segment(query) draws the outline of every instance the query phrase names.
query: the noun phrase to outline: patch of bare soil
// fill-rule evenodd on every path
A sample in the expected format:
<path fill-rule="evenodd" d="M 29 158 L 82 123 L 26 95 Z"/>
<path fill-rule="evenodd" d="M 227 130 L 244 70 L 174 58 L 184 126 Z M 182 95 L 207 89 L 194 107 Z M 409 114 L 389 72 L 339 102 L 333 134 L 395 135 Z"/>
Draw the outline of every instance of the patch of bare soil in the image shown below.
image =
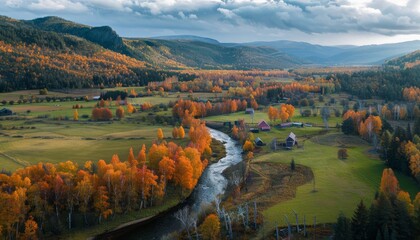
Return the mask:
<path fill-rule="evenodd" d="M 350 135 L 346 135 L 341 133 L 333 133 L 335 134 L 330 134 L 326 135 L 313 137 L 311 140 L 315 143 L 323 145 L 339 147 L 345 147 L 349 148 L 362 145 L 367 144 L 364 140 L 357 136 Z"/>
<path fill-rule="evenodd" d="M 310 168 L 302 165 L 296 165 L 295 170 L 291 171 L 289 164 L 269 163 L 262 163 L 259 162 L 255 163 L 250 163 L 248 175 L 241 189 L 241 193 L 232 200 L 233 205 L 245 202 L 257 201 L 260 209 L 259 210 L 265 209 L 277 203 L 291 199 L 295 197 L 297 187 L 309 182 L 313 179 L 313 173 Z"/>

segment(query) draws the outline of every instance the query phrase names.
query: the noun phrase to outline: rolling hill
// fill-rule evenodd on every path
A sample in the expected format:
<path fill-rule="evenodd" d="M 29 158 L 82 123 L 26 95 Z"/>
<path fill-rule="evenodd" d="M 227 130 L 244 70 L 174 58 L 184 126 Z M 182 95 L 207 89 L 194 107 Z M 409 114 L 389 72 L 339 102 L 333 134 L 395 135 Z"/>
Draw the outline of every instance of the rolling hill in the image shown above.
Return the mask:
<path fill-rule="evenodd" d="M 420 66 L 420 50 L 418 50 L 400 57 L 389 60 L 386 62 L 385 66 L 388 67 L 403 69 L 411 68 Z"/>

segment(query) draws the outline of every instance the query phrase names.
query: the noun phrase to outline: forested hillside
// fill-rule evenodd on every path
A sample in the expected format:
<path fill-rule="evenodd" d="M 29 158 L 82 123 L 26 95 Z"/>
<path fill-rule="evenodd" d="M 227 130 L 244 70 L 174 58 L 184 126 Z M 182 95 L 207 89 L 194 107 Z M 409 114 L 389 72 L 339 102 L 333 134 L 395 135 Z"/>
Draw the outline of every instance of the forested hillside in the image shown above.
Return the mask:
<path fill-rule="evenodd" d="M 387 60 L 386 67 L 391 67 L 403 69 L 406 68 L 412 68 L 420 65 L 420 50 L 408 54 L 388 61 Z"/>
<path fill-rule="evenodd" d="M 277 69 L 295 67 L 301 65 L 300 61 L 285 54 L 268 47 L 256 47 L 240 46 L 228 47 L 218 44 L 214 44 L 202 41 L 186 40 L 137 39 L 124 39 L 126 45 L 130 47 L 130 52 L 137 58 L 158 66 L 164 68 L 183 68 L 190 67 L 204 69 Z"/>
<path fill-rule="evenodd" d="M 51 88 L 83 88 L 103 85 L 108 86 L 115 86 L 118 82 L 127 85 L 145 85 L 150 81 L 160 81 L 176 73 L 170 72 L 165 72 L 153 69 L 144 62 L 120 53 L 106 49 L 99 45 L 85 39 L 72 35 L 47 31 L 32 27 L 30 24 L 20 21 L 5 17 L 0 17 L 0 92 L 28 89 Z M 187 77 L 187 75 L 181 75 L 180 78 Z"/>

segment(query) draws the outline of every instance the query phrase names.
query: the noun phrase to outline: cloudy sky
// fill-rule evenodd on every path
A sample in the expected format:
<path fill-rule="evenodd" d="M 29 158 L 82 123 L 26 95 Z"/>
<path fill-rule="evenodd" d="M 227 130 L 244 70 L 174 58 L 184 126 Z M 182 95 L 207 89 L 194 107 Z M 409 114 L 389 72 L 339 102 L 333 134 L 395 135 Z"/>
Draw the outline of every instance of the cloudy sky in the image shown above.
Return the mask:
<path fill-rule="evenodd" d="M 109 25 L 117 31 L 121 36 L 130 37 L 143 37 L 190 34 L 213 38 L 223 42 L 238 42 L 284 40 L 303 41 L 327 45 L 336 45 L 347 44 L 360 45 L 380 43 L 398 42 L 412 40 L 420 40 L 420 0 L 268 0 L 0 0 L 0 14 L 19 19 L 30 19 L 46 16 L 57 16 L 88 25 L 97 26 Z"/>

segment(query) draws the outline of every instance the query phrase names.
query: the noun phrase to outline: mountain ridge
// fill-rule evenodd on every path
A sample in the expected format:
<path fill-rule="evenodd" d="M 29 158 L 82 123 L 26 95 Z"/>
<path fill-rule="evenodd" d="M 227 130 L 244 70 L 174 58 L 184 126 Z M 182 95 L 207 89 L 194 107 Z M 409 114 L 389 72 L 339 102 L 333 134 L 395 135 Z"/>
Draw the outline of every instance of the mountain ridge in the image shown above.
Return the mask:
<path fill-rule="evenodd" d="M 100 47 L 146 62 L 149 67 L 168 69 L 200 68 L 207 69 L 272 69 L 293 68 L 305 65 L 316 65 L 320 66 L 333 65 L 382 65 L 388 60 L 420 49 L 420 40 L 397 43 L 356 46 L 349 45 L 339 46 L 330 46 L 285 40 L 271 41 L 260 41 L 245 43 L 223 43 L 211 38 L 189 35 L 160 36 L 149 38 L 123 38 L 109 26 L 102 26 L 94 27 L 77 23 L 61 18 L 52 16 L 28 20 L 18 20 L 4 16 L 0 16 L 3 26 L 8 29 L 12 29 L 12 36 L 4 31 L 0 36 L 0 40 L 9 41 L 14 38 L 18 41 L 30 43 L 36 43 L 41 46 L 49 46 L 54 45 L 58 49 L 66 48 L 68 44 L 72 46 L 74 51 L 78 51 L 77 47 L 86 48 L 82 51 L 88 51 L 90 47 L 96 49 Z M 36 36 L 41 30 L 47 36 Z M 48 37 L 48 41 L 44 38 Z"/>

